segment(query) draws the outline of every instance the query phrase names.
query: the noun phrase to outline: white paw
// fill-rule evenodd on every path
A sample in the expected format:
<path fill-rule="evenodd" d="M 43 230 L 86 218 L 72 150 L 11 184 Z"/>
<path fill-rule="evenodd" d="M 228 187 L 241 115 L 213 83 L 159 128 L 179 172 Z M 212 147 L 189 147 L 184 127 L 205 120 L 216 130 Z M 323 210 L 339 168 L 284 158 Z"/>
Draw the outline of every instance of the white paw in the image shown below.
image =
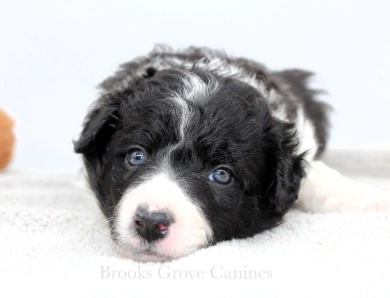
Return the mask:
<path fill-rule="evenodd" d="M 366 213 L 373 212 L 390 212 L 390 193 L 353 181 L 343 176 L 336 171 L 328 167 L 322 162 L 312 162 L 311 166 L 308 170 L 308 176 L 302 183 L 296 207 L 302 210 L 310 212 L 362 212 Z"/>

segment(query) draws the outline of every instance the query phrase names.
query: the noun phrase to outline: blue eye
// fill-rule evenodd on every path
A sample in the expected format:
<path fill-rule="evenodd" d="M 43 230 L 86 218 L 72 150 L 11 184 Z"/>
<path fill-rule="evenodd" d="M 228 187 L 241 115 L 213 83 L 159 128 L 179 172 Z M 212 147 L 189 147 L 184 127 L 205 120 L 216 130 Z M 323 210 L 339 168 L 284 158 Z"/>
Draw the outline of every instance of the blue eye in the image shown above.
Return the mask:
<path fill-rule="evenodd" d="M 133 149 L 128 153 L 126 158 L 128 163 L 133 166 L 138 166 L 143 164 L 146 160 L 146 155 L 143 150 L 139 149 L 140 148 L 136 148 L 134 149 Z"/>
<path fill-rule="evenodd" d="M 231 171 L 225 168 L 218 168 L 209 175 L 209 179 L 214 182 L 227 185 L 228 184 L 232 181 L 232 175 Z"/>

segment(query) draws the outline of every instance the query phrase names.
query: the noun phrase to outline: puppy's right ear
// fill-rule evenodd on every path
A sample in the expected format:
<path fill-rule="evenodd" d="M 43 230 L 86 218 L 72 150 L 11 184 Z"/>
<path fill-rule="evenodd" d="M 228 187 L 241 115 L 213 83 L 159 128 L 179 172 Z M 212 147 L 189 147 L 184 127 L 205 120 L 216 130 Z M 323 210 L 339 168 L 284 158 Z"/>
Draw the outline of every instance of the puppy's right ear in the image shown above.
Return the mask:
<path fill-rule="evenodd" d="M 80 140 L 74 142 L 74 149 L 76 153 L 83 153 L 86 157 L 90 154 L 94 155 L 98 154 L 99 155 L 103 153 L 115 129 L 119 116 L 119 101 L 107 98 L 105 96 L 100 99 L 95 107 L 87 116 L 84 123 L 84 127 L 79 139 Z"/>
<path fill-rule="evenodd" d="M 105 201 L 105 190 L 103 180 L 107 164 L 108 152 L 107 147 L 115 131 L 119 118 L 119 101 L 109 97 L 103 96 L 97 103 L 93 110 L 86 117 L 83 130 L 78 141 L 74 142 L 74 152 L 83 154 L 84 163 L 90 187 L 100 202 L 104 213 L 109 209 L 103 208 Z"/>

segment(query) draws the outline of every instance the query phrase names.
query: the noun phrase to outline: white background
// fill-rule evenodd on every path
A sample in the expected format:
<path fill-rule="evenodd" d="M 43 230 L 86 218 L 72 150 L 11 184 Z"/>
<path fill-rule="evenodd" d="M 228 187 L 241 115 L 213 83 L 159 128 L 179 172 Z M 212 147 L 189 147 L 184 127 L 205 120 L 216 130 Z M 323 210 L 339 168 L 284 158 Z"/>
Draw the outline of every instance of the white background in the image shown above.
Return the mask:
<path fill-rule="evenodd" d="M 390 1 L 315 1 L 311 0 L 289 1 L 226 1 L 165 1 L 36 1 L 11 1 L 0 2 L 0 105 L 8 110 L 16 118 L 18 141 L 13 167 L 26 167 L 50 171 L 73 171 L 80 167 L 79 159 L 73 152 L 72 139 L 77 139 L 81 124 L 88 107 L 98 95 L 95 86 L 116 69 L 117 65 L 150 51 L 155 43 L 167 43 L 175 48 L 193 45 L 221 48 L 230 54 L 247 57 L 260 61 L 272 69 L 297 67 L 312 70 L 318 74 L 315 85 L 328 90 L 329 96 L 325 99 L 333 105 L 331 147 L 348 147 L 377 142 L 390 143 Z"/>

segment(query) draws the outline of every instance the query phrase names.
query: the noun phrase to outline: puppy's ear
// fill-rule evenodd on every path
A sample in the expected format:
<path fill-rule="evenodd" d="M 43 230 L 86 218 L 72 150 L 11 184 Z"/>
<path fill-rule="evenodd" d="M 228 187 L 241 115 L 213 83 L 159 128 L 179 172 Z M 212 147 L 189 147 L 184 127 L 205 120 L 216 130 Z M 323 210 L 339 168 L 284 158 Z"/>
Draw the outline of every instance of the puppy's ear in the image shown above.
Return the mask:
<path fill-rule="evenodd" d="M 288 211 L 288 210 L 297 199 L 301 181 L 305 175 L 304 166 L 304 154 L 298 155 L 296 151 L 298 144 L 296 140 L 296 132 L 293 124 L 283 123 L 274 119 L 274 123 L 270 125 L 266 134 L 267 138 L 268 149 L 266 165 L 266 169 L 271 169 L 271 174 L 265 179 L 270 186 L 267 191 L 266 198 L 266 204 L 277 214 L 282 215 Z"/>
<path fill-rule="evenodd" d="M 119 116 L 118 112 L 119 106 L 118 101 L 103 97 L 98 102 L 94 109 L 88 114 L 85 120 L 83 130 L 78 141 L 74 142 L 74 149 L 76 153 L 81 153 L 86 154 L 103 150 L 114 132 Z"/>
<path fill-rule="evenodd" d="M 75 152 L 83 154 L 85 167 L 88 174 L 88 179 L 91 189 L 103 205 L 104 202 L 104 186 L 103 179 L 106 168 L 108 155 L 107 152 L 107 147 L 111 138 L 115 131 L 119 118 L 119 102 L 115 100 L 102 97 L 93 110 L 87 115 L 83 130 L 79 140 L 73 143 Z M 106 213 L 106 208 L 102 210 Z"/>

